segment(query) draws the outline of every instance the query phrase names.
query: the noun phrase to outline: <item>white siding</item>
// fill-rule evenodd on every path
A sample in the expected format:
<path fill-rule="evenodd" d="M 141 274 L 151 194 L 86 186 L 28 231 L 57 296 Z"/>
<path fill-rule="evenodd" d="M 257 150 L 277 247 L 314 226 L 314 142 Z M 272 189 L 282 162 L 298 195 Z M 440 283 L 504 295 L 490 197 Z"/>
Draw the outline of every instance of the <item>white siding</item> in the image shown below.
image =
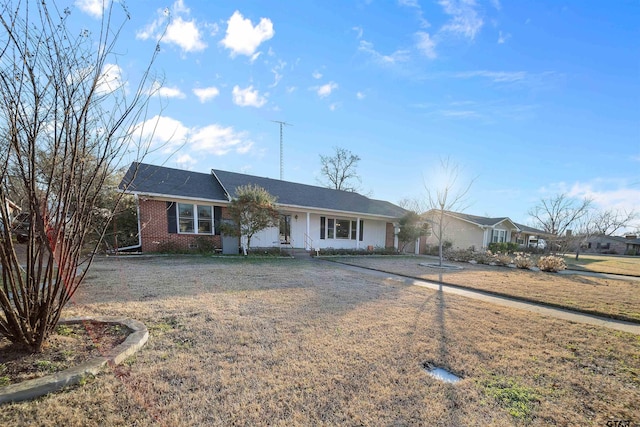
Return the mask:
<path fill-rule="evenodd" d="M 357 221 L 358 217 L 351 217 L 343 215 L 319 214 L 310 214 L 309 232 L 312 243 L 314 249 L 331 248 L 348 249 L 352 249 L 356 248 L 365 249 L 369 246 L 376 247 L 385 247 L 386 225 L 387 221 L 382 220 L 363 219 L 363 241 L 348 239 L 328 239 L 325 232 L 325 239 L 320 239 L 320 217 L 330 218 L 345 219 L 352 221 Z M 307 224 L 306 220 L 307 216 L 305 212 L 291 212 L 291 245 L 296 248 L 305 248 L 305 235 L 307 228 Z M 262 231 L 254 235 L 251 242 L 251 247 L 270 247 L 279 245 L 279 231 L 278 227 L 274 227 Z M 299 216 L 295 220 L 295 214 Z"/>

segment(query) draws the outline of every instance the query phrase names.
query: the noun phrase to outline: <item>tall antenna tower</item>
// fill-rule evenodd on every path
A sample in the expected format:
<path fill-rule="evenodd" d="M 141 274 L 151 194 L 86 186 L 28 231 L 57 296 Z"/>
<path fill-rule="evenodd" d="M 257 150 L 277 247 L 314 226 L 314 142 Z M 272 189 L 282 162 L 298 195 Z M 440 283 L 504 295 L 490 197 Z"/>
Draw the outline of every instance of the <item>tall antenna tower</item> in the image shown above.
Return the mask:
<path fill-rule="evenodd" d="M 283 126 L 292 126 L 292 124 L 284 122 L 285 121 L 271 121 L 279 124 L 280 134 L 280 180 L 283 180 Z"/>

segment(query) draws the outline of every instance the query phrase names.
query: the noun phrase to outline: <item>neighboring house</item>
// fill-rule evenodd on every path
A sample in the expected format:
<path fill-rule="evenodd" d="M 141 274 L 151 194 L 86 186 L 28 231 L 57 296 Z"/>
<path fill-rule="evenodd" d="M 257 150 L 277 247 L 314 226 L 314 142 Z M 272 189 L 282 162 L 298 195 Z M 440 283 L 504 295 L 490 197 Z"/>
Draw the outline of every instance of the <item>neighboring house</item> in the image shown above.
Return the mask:
<path fill-rule="evenodd" d="M 541 239 L 549 235 L 543 231 L 517 223 L 506 217 L 491 218 L 447 211 L 444 214 L 444 241 L 449 241 L 454 249 L 466 249 L 471 248 L 475 250 L 486 249 L 491 242 L 512 242 L 524 246 L 534 245 Z M 422 239 L 420 252 L 424 252 L 427 245 L 432 246 L 439 244 L 435 232 Z M 422 215 L 426 221 L 431 223 L 433 227 L 437 227 L 437 216 L 439 212 L 435 210 L 431 210 Z"/>
<path fill-rule="evenodd" d="M 624 237 L 618 236 L 594 235 L 596 236 L 591 236 L 582 243 L 581 248 L 583 252 L 588 253 L 620 254 L 635 255 L 640 255 L 640 239 L 635 235 L 628 235 Z"/>
<path fill-rule="evenodd" d="M 21 209 L 19 206 L 10 200 L 5 198 L 4 202 L 5 204 L 5 208 L 8 214 L 7 223 L 11 225 L 16 216 L 20 213 Z M 2 217 L 2 213 L 0 210 L 0 231 L 4 231 L 4 222 Z"/>
<path fill-rule="evenodd" d="M 200 239 L 205 239 L 225 253 L 238 253 L 238 239 L 220 235 L 220 222 L 228 220 L 227 207 L 235 195 L 238 187 L 251 184 L 260 186 L 277 198 L 277 207 L 281 214 L 280 226 L 263 230 L 252 237 L 252 247 L 270 247 L 284 245 L 307 250 L 329 248 L 366 249 L 372 247 L 397 247 L 396 223 L 407 211 L 386 201 L 373 200 L 356 193 L 325 188 L 213 169 L 210 174 L 194 172 L 145 164 L 133 163 L 120 184 L 120 190 L 136 196 L 138 203 L 138 214 L 140 245 L 143 252 L 152 252 L 166 249 L 166 245 L 173 245 L 183 249 L 196 247 Z"/>

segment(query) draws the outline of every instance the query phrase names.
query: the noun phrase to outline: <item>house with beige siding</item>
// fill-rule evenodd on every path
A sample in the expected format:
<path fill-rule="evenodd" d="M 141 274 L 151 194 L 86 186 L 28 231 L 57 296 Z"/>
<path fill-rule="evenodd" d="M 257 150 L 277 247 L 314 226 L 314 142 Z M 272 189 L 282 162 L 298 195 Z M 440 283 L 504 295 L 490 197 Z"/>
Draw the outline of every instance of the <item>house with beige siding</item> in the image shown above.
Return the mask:
<path fill-rule="evenodd" d="M 221 234 L 221 223 L 228 220 L 227 207 L 235 196 L 239 186 L 258 185 L 277 198 L 277 208 L 280 213 L 280 227 L 271 227 L 252 236 L 252 247 L 266 247 L 283 246 L 310 251 L 325 248 L 360 249 L 379 247 L 397 247 L 397 223 L 399 218 L 407 213 L 404 209 L 389 202 L 371 199 L 357 193 L 314 186 L 214 169 L 209 173 L 194 172 L 141 163 L 133 163 L 120 184 L 120 190 L 137 198 L 140 245 L 142 252 L 158 252 L 170 246 L 186 249 L 197 247 L 203 240 L 225 253 L 238 253 L 239 239 Z"/>
<path fill-rule="evenodd" d="M 451 242 L 453 249 L 472 249 L 477 250 L 486 249 L 490 243 L 502 243 L 511 242 L 527 247 L 548 235 L 544 231 L 516 223 L 507 217 L 485 217 L 450 211 L 445 211 L 443 219 L 443 240 Z M 425 221 L 433 226 L 437 227 L 439 212 L 431 209 L 422 215 Z M 425 251 L 427 246 L 438 245 L 437 233 L 432 233 L 421 241 L 421 252 Z"/>

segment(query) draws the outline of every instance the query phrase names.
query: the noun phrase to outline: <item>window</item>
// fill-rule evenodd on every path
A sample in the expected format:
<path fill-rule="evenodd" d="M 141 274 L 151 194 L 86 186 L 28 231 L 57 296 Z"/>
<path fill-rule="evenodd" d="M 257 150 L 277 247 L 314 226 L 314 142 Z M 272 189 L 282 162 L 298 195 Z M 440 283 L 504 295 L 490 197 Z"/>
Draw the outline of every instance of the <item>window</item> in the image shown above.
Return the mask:
<path fill-rule="evenodd" d="M 493 233 L 492 242 L 497 243 L 501 243 L 506 241 L 506 230 L 493 230 Z"/>
<path fill-rule="evenodd" d="M 336 230 L 335 235 L 336 239 L 349 239 L 351 234 L 350 235 L 350 231 L 351 221 L 347 220 L 344 220 L 336 219 Z"/>
<path fill-rule="evenodd" d="M 187 204 L 183 203 L 177 203 L 177 210 L 178 216 L 177 220 L 179 233 L 213 234 L 213 211 L 212 206 Z"/>
<path fill-rule="evenodd" d="M 198 234 L 212 234 L 213 230 L 212 223 L 212 206 L 204 206 L 198 205 Z"/>
<path fill-rule="evenodd" d="M 357 223 L 353 220 L 328 218 L 324 217 L 320 217 L 320 239 L 331 239 L 345 239 L 356 240 L 358 239 L 357 232 Z M 363 221 L 360 219 L 360 233 L 359 240 L 363 241 Z"/>

